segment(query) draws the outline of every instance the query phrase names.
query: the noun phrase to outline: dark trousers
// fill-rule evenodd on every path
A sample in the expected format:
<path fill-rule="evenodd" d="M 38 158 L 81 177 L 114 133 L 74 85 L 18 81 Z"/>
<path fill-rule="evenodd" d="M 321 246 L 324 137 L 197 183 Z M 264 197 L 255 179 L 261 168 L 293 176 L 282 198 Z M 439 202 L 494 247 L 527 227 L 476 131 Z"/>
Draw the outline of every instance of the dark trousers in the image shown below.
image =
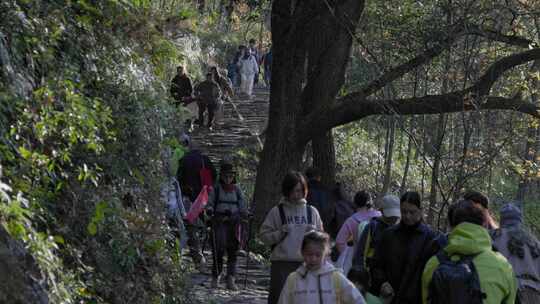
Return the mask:
<path fill-rule="evenodd" d="M 277 304 L 282 290 L 289 274 L 296 270 L 303 262 L 281 261 L 271 261 L 270 287 L 268 300 L 268 304 Z"/>
<path fill-rule="evenodd" d="M 236 237 L 236 227 L 238 223 L 237 221 L 222 221 L 219 218 L 213 221 L 213 229 L 212 233 L 216 242 L 212 241 L 214 247 L 213 250 L 214 255 L 212 273 L 215 278 L 223 272 L 223 258 L 226 252 L 227 256 L 227 276 L 232 276 L 236 275 L 237 254 L 239 247 L 239 243 Z"/>
<path fill-rule="evenodd" d="M 187 243 L 189 248 L 190 255 L 194 263 L 198 265 L 202 261 L 203 255 L 201 249 L 200 240 L 203 236 L 204 228 L 199 227 L 192 225 L 186 225 L 186 230 L 188 237 Z"/>
<path fill-rule="evenodd" d="M 202 102 L 198 102 L 198 107 L 199 111 L 198 116 L 198 122 L 200 126 L 204 126 L 204 115 L 205 111 L 208 111 L 208 122 L 207 126 L 210 127 L 213 125 L 215 112 L 217 108 L 217 102 L 210 103 Z"/>

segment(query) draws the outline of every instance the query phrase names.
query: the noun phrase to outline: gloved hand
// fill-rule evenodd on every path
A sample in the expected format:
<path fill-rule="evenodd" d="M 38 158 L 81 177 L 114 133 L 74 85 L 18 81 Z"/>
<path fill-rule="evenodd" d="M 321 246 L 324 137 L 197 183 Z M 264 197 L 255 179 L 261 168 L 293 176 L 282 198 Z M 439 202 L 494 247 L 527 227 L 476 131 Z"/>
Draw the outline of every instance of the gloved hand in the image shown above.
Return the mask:
<path fill-rule="evenodd" d="M 206 209 L 206 214 L 211 217 L 211 215 L 212 217 L 214 212 L 213 208 L 210 207 Z"/>
<path fill-rule="evenodd" d="M 245 210 L 241 210 L 239 213 L 241 218 L 244 219 L 248 219 L 250 216 L 249 212 Z"/>

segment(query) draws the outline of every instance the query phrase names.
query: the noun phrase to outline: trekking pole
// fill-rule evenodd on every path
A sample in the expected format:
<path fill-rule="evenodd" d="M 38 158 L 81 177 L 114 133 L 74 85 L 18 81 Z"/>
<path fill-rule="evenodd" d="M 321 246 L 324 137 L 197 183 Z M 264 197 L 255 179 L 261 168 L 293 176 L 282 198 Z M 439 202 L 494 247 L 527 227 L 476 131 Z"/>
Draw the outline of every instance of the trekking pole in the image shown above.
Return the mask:
<path fill-rule="evenodd" d="M 202 251 L 203 256 L 204 256 L 204 252 L 205 252 L 209 237 L 210 231 L 209 232 L 209 227 L 206 227 L 205 225 L 205 235 L 203 240 Z"/>
<path fill-rule="evenodd" d="M 252 219 L 253 217 L 251 212 L 249 212 L 248 215 L 248 236 L 246 242 L 246 264 L 244 285 L 244 289 L 248 288 L 247 287 L 247 285 L 249 266 L 249 261 L 250 257 L 249 252 L 249 244 L 251 240 L 252 224 Z"/>
<path fill-rule="evenodd" d="M 219 268 L 217 264 L 217 259 L 216 252 L 217 252 L 215 232 L 215 221 L 213 217 L 211 219 L 211 231 L 212 245 L 213 265 L 217 277 L 219 277 L 219 273 L 218 272 Z"/>

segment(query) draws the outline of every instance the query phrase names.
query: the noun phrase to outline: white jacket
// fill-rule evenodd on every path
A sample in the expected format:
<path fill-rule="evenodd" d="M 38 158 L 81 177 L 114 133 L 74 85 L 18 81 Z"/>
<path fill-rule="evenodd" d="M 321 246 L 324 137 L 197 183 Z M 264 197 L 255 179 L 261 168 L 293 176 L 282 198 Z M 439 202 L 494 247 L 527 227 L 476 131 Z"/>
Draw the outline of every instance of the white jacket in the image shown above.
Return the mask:
<path fill-rule="evenodd" d="M 250 55 L 248 59 L 244 59 L 244 57 L 241 57 L 238 62 L 239 72 L 244 75 L 253 75 L 258 74 L 259 70 L 258 64 L 254 56 Z"/>
<path fill-rule="evenodd" d="M 283 288 L 280 296 L 278 304 L 366 304 L 361 294 L 351 282 L 336 268 L 328 262 L 325 262 L 320 269 L 313 271 L 309 271 L 302 265 L 294 272 L 289 275 Z"/>

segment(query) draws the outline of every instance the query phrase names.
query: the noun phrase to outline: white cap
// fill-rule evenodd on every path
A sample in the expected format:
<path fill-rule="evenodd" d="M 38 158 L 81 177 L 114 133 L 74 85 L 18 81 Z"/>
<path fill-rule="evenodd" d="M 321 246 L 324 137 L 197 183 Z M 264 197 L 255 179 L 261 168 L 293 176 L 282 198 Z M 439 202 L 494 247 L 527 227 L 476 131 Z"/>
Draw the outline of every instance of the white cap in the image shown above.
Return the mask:
<path fill-rule="evenodd" d="M 381 209 L 382 212 L 385 217 L 401 217 L 400 204 L 399 198 L 397 196 L 393 195 L 386 195 L 382 198 Z"/>

